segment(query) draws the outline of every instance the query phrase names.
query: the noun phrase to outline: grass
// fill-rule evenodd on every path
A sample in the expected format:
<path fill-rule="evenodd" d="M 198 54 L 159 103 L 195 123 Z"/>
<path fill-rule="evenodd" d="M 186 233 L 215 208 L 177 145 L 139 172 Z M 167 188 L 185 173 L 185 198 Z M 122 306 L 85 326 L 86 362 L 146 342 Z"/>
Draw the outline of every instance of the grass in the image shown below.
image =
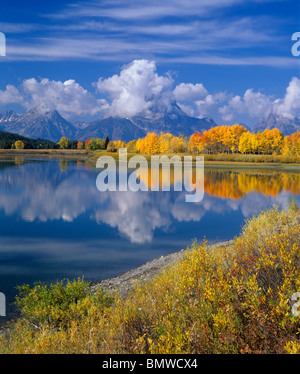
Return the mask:
<path fill-rule="evenodd" d="M 0 149 L 0 160 L 11 158 L 20 158 L 20 159 L 28 157 L 29 158 L 43 158 L 67 160 L 74 160 L 78 161 L 82 160 L 86 161 L 89 157 L 89 154 L 87 150 L 55 149 L 8 149 L 10 150 L 4 149 Z"/>
<path fill-rule="evenodd" d="M 0 149 L 0 154 L 8 154 L 6 155 L 15 154 L 59 154 L 57 155 L 64 154 L 88 154 L 87 150 L 67 149 Z"/>
<path fill-rule="evenodd" d="M 203 155 L 205 164 L 213 164 L 220 165 L 224 164 L 249 165 L 253 164 L 256 165 L 263 165 L 263 167 L 270 165 L 271 166 L 289 164 L 299 166 L 300 162 L 300 157 L 294 156 L 272 155 L 257 155 L 235 154 L 220 154 L 218 155 Z M 96 151 L 90 151 L 89 156 L 90 160 L 94 162 L 101 156 L 111 156 L 117 161 L 119 156 L 118 152 Z M 171 154 L 167 154 L 168 157 L 179 156 L 183 159 L 184 156 L 191 156 L 194 163 L 196 160 L 196 154 L 173 153 Z M 151 159 L 151 155 L 141 154 L 149 162 Z M 141 155 L 135 153 L 128 153 L 128 159 L 135 155 Z"/>
<path fill-rule="evenodd" d="M 296 156 L 271 155 L 265 155 L 245 154 L 222 154 L 218 155 L 205 155 L 205 161 L 221 162 L 225 162 L 260 163 L 290 163 L 295 164 L 300 163 L 300 157 Z"/>
<path fill-rule="evenodd" d="M 235 165 L 242 166 L 253 165 L 266 168 L 267 167 L 278 168 L 287 165 L 296 168 L 300 165 L 300 157 L 294 156 L 272 155 L 258 155 L 236 154 L 219 154 L 217 155 L 204 155 L 204 160 L 207 165 L 214 165 L 222 167 L 222 165 Z M 109 152 L 105 150 L 92 151 L 88 150 L 52 149 L 47 150 L 47 149 L 38 150 L 34 149 L 27 149 L 19 150 L 12 149 L 8 150 L 0 150 L 0 156 L 20 155 L 24 156 L 57 157 L 66 157 L 68 156 L 80 158 L 84 157 L 94 164 L 100 156 L 112 156 L 117 162 L 119 157 L 118 152 Z M 176 155 L 181 157 L 183 161 L 183 156 L 191 156 L 194 163 L 196 159 L 196 154 L 175 153 L 171 154 L 167 154 L 167 156 L 171 157 Z M 145 157 L 149 163 L 151 159 L 151 155 L 142 154 L 141 156 Z M 132 153 L 128 153 L 128 160 L 132 157 L 141 154 Z"/>
<path fill-rule="evenodd" d="M 38 284 L 33 288 L 22 286 L 17 302 L 23 317 L 13 324 L 9 333 L 0 338 L 0 353 L 158 353 L 162 354 L 171 353 L 300 353 L 300 318 L 292 313 L 292 295 L 300 290 L 300 210 L 293 201 L 287 210 L 281 210 L 277 207 L 260 213 L 245 222 L 241 235 L 235 239 L 232 245 L 214 249 L 209 248 L 206 242 L 199 244 L 195 243 L 187 249 L 182 259 L 164 269 L 154 280 L 139 284 L 123 300 L 117 293 L 108 295 L 101 288 L 94 294 L 87 283 L 81 280 L 48 286 Z"/>

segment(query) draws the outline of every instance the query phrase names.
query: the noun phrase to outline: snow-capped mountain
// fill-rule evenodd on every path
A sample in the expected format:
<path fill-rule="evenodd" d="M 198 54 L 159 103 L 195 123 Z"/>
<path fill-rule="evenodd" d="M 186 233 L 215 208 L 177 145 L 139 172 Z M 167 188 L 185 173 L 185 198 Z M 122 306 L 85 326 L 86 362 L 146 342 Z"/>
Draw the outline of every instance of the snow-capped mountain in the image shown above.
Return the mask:
<path fill-rule="evenodd" d="M 297 131 L 300 131 L 300 119 L 298 118 L 291 119 L 284 117 L 272 114 L 267 117 L 267 118 L 262 120 L 256 124 L 253 128 L 253 131 L 258 132 L 256 131 L 260 131 L 262 132 L 266 129 L 271 129 L 276 128 L 281 131 L 284 135 L 289 135 Z"/>
<path fill-rule="evenodd" d="M 43 112 L 37 108 L 33 108 L 24 114 L 17 114 L 11 111 L 0 113 L 0 130 L 25 136 L 33 139 L 42 138 L 57 142 L 64 136 L 71 138 L 75 137 L 76 128 L 69 122 L 62 117 L 56 110 Z"/>
<path fill-rule="evenodd" d="M 201 119 L 189 116 L 182 111 L 177 104 L 173 104 L 168 110 L 157 112 L 152 112 L 147 115 L 137 115 L 129 118 L 111 117 L 107 117 L 91 123 L 90 125 L 77 132 L 77 138 L 82 139 L 97 137 L 104 138 L 107 136 L 112 140 L 118 139 L 127 141 L 145 136 L 149 132 L 164 133 L 169 132 L 176 136 L 183 135 L 189 136 L 196 131 L 202 132 L 216 126 L 216 123 L 210 118 L 205 118 Z"/>
<path fill-rule="evenodd" d="M 36 107 L 23 114 L 18 114 L 12 111 L 8 111 L 0 113 L 0 130 L 25 136 L 33 139 L 42 138 L 57 142 L 64 136 L 73 140 L 83 140 L 94 137 L 105 138 L 108 136 L 110 140 L 120 140 L 129 141 L 143 137 L 149 132 L 169 132 L 175 135 L 184 135 L 188 136 L 197 131 L 201 132 L 217 125 L 211 118 L 205 118 L 201 119 L 188 116 L 174 103 L 171 107 L 163 111 L 145 115 L 140 115 L 129 118 L 111 117 L 107 117 L 91 122 L 76 122 L 73 124 L 63 118 L 56 110 L 50 111 L 43 111 Z"/>

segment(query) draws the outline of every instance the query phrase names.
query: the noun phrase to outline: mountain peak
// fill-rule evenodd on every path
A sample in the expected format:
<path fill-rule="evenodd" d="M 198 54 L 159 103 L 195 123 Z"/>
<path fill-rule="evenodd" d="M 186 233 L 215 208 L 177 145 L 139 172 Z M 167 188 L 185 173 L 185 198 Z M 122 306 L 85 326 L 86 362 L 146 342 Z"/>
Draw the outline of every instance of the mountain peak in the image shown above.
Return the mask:
<path fill-rule="evenodd" d="M 73 125 L 62 117 L 57 110 L 42 111 L 40 107 L 34 107 L 24 114 L 15 114 L 13 111 L 9 118 L 2 113 L 2 117 L 0 114 L 0 129 L 9 132 L 18 134 L 27 137 L 35 139 L 38 138 L 46 139 L 57 142 L 64 136 L 71 138 L 75 135 L 76 129 Z"/>
<path fill-rule="evenodd" d="M 63 118 L 60 114 L 56 109 L 50 109 L 39 106 L 36 106 L 28 110 L 27 114 L 32 115 L 37 115 L 51 117 L 59 117 Z"/>
<path fill-rule="evenodd" d="M 271 113 L 270 115 L 256 124 L 253 129 L 256 133 L 258 131 L 262 131 L 262 132 L 266 129 L 271 129 L 276 128 L 280 131 L 285 135 L 289 135 L 297 131 L 300 131 L 300 119 L 298 118 L 291 119 L 286 117 Z"/>

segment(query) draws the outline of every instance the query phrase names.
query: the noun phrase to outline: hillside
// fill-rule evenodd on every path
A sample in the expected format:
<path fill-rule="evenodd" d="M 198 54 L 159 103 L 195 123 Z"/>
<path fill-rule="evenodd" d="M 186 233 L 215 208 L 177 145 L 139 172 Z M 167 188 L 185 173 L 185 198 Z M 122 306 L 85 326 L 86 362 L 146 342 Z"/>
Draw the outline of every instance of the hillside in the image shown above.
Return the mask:
<path fill-rule="evenodd" d="M 146 132 L 135 125 L 128 119 L 122 118 L 117 118 L 109 117 L 104 119 L 96 121 L 91 123 L 86 127 L 77 131 L 75 137 L 76 139 L 81 140 L 85 140 L 89 138 L 100 138 L 104 139 L 107 137 L 111 140 L 122 140 L 127 142 L 134 139 L 137 139 L 146 135 Z"/>
<path fill-rule="evenodd" d="M 41 148 L 46 149 L 50 149 L 58 148 L 57 144 L 48 140 L 42 139 L 33 139 L 16 134 L 2 131 L 0 131 L 0 149 L 11 149 L 12 145 L 13 144 L 17 141 L 19 140 L 23 142 L 24 144 L 24 148 L 27 149 L 36 149 Z"/>
<path fill-rule="evenodd" d="M 0 113 L 0 130 L 22 135 L 22 136 L 35 139 L 41 138 L 50 140 L 57 143 L 63 135 L 71 139 L 75 136 L 76 129 L 72 124 L 64 119 L 56 110 L 44 112 L 39 111 L 38 108 L 34 108 L 23 114 L 17 114 L 11 111 Z"/>

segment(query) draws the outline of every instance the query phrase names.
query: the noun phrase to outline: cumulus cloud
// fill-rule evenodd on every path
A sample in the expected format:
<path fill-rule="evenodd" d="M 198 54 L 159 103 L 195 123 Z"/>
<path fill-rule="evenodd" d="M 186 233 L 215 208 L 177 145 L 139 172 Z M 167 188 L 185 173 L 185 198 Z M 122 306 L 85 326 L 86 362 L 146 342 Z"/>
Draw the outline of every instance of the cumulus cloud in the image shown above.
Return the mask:
<path fill-rule="evenodd" d="M 286 90 L 285 97 L 281 100 L 276 100 L 274 103 L 274 112 L 279 115 L 292 119 L 296 117 L 300 116 L 300 81 L 297 77 L 293 77 L 288 86 Z"/>
<path fill-rule="evenodd" d="M 0 103 L 1 105 L 5 105 L 15 103 L 19 104 L 23 102 L 23 100 L 22 96 L 19 91 L 15 86 L 11 85 L 7 85 L 5 90 L 0 90 Z"/>
<path fill-rule="evenodd" d="M 51 80 L 45 78 L 38 82 L 35 78 L 24 80 L 22 87 L 24 92 L 25 98 L 24 106 L 28 109 L 36 106 L 45 111 L 57 109 L 64 117 L 69 118 L 74 116 L 93 115 L 98 113 L 105 108 L 106 102 L 104 99 L 98 100 L 89 92 L 73 80 L 69 79 L 64 82 Z"/>
<path fill-rule="evenodd" d="M 66 119 L 75 119 L 79 117 L 108 115 L 115 117 L 131 117 L 138 114 L 149 116 L 161 112 L 165 112 L 171 109 L 175 101 L 188 115 L 200 118 L 207 117 L 212 117 L 219 123 L 223 121 L 228 122 L 239 121 L 243 118 L 259 120 L 272 113 L 289 118 L 300 117 L 300 79 L 295 77 L 291 79 L 282 98 L 276 98 L 251 88 L 246 89 L 243 95 L 237 95 L 223 91 L 211 92 L 201 83 L 179 83 L 175 86 L 172 76 L 168 73 L 162 75 L 158 74 L 156 62 L 144 59 L 133 61 L 129 64 L 124 66 L 119 73 L 106 78 L 101 77 L 92 85 L 96 88 L 94 92 L 89 91 L 72 79 L 64 81 L 56 81 L 45 78 L 40 80 L 33 78 L 24 80 L 19 88 L 8 84 L 5 89 L 0 91 L 0 105 L 15 104 L 20 104 L 27 109 L 38 107 L 43 111 L 57 109 Z"/>
<path fill-rule="evenodd" d="M 225 94 L 221 92 L 220 93 L 214 94 L 209 94 L 204 98 L 201 100 L 196 100 L 195 104 L 197 108 L 198 115 L 197 116 L 201 118 L 203 117 L 210 116 L 214 115 L 218 110 L 219 105 L 224 102 L 225 98 Z"/>
<path fill-rule="evenodd" d="M 176 99 L 179 105 L 183 111 L 190 115 L 200 118 L 211 116 L 215 116 L 219 109 L 221 105 L 228 101 L 230 96 L 224 92 L 218 92 L 214 94 L 208 92 L 208 90 L 201 84 L 193 84 L 190 83 L 186 84 L 181 84 L 177 86 L 173 92 Z"/>
<path fill-rule="evenodd" d="M 272 98 L 260 92 L 256 92 L 252 89 L 247 89 L 242 97 L 238 95 L 235 96 L 230 99 L 227 104 L 219 108 L 219 112 L 224 120 L 229 121 L 233 120 L 236 114 L 246 114 L 252 118 L 261 118 L 269 115 L 272 111 L 273 103 Z"/>
<path fill-rule="evenodd" d="M 226 104 L 219 108 L 219 112 L 221 115 L 223 120 L 230 121 L 238 114 L 247 114 L 249 117 L 258 119 L 266 117 L 272 114 L 278 115 L 292 119 L 300 116 L 300 80 L 295 77 L 290 81 L 283 99 L 276 99 L 272 96 L 264 94 L 260 92 L 256 92 L 252 89 L 247 89 L 242 97 L 238 95 L 231 98 Z"/>
<path fill-rule="evenodd" d="M 106 79 L 100 78 L 96 84 L 98 92 L 106 94 L 110 97 L 111 103 L 108 109 L 107 114 L 114 116 L 128 117 L 142 113 L 149 114 L 152 110 L 156 110 L 168 108 L 173 100 L 172 89 L 173 80 L 169 75 L 165 76 L 158 75 L 156 71 L 156 65 L 154 61 L 144 60 L 135 60 L 123 68 L 120 73 Z"/>
<path fill-rule="evenodd" d="M 202 83 L 193 84 L 191 83 L 180 83 L 180 84 L 176 86 L 173 92 L 174 94 L 175 99 L 179 101 L 195 101 L 203 99 L 208 95 L 208 91 L 207 90 L 203 85 Z"/>

